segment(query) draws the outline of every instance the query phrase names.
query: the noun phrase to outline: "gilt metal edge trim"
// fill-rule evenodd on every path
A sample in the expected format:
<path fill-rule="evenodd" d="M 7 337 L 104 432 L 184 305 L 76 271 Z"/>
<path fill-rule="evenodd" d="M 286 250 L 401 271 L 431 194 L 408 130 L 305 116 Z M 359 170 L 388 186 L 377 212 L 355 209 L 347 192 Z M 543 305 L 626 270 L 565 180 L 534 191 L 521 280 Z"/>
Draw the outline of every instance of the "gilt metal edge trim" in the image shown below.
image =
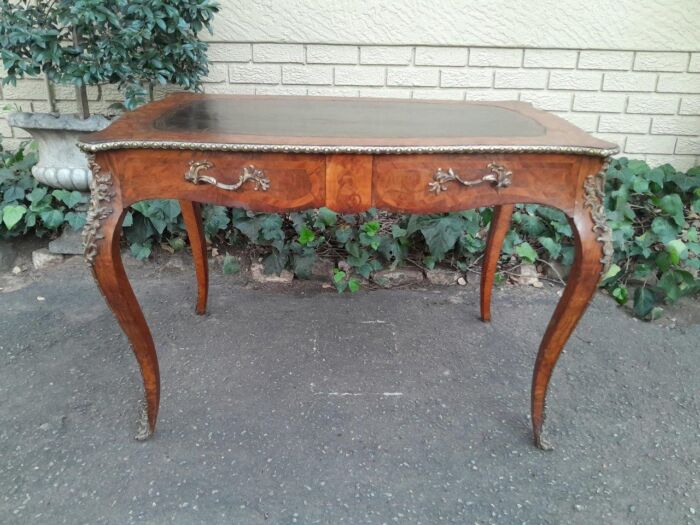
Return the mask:
<path fill-rule="evenodd" d="M 601 271 L 601 275 L 606 273 L 612 263 L 614 250 L 612 240 L 612 230 L 608 224 L 605 210 L 604 201 L 605 178 L 610 159 L 606 158 L 600 170 L 595 174 L 587 176 L 584 182 L 584 206 L 590 209 L 591 218 L 593 222 L 592 231 L 598 235 L 596 240 L 602 244 L 603 256 L 600 260 L 603 266 Z"/>
<path fill-rule="evenodd" d="M 466 145 L 410 146 L 362 146 L 346 145 L 342 146 L 324 145 L 257 144 L 247 144 L 176 141 L 120 140 L 100 143 L 77 143 L 81 150 L 90 153 L 121 149 L 147 149 L 246 152 L 305 153 L 314 154 L 335 154 L 342 153 L 365 154 L 428 154 L 451 153 L 522 153 L 567 154 L 607 157 L 619 153 L 619 148 L 601 148 L 577 146 L 535 145 Z"/>
<path fill-rule="evenodd" d="M 101 230 L 102 223 L 113 213 L 113 208 L 108 205 L 116 194 L 112 190 L 112 174 L 108 171 L 103 172 L 100 166 L 95 160 L 94 153 L 88 156 L 88 163 L 92 173 L 92 177 L 90 183 L 90 190 L 91 194 L 89 207 L 86 217 L 86 223 L 83 229 L 84 258 L 89 265 L 93 267 L 97 252 L 97 242 L 105 237 Z"/>

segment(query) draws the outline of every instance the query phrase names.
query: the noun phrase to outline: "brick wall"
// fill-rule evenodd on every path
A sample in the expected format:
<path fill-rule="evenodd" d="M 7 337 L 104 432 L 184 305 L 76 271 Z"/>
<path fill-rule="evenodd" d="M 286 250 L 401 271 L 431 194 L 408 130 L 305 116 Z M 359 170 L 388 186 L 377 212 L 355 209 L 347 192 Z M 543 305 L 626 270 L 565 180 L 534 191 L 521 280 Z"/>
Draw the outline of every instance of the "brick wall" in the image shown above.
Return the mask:
<path fill-rule="evenodd" d="M 425 99 L 478 100 L 521 100 L 558 114 L 585 130 L 618 144 L 626 156 L 645 159 L 652 165 L 668 162 L 683 170 L 700 163 L 700 52 L 664 52 L 460 47 L 321 45 L 312 44 L 210 43 L 210 72 L 203 85 L 206 93 L 223 93 L 387 97 Z M 24 110 L 46 111 L 43 81 L 23 80 L 16 87 L 2 86 L 2 104 L 16 105 Z M 89 97 L 94 111 L 103 110 L 120 97 L 112 86 L 90 89 Z M 20 130 L 12 130 L 0 117 L 0 132 L 6 147 L 12 147 L 27 136 Z M 69 113 L 75 105 L 72 88 L 58 87 L 57 92 L 59 110 Z"/>

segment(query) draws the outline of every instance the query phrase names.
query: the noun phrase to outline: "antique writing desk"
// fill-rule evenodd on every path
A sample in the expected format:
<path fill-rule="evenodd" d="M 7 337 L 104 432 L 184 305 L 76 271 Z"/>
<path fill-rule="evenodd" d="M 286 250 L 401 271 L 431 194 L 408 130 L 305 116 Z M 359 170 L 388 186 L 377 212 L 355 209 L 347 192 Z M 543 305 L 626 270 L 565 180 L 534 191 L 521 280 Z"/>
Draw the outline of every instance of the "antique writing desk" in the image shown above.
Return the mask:
<path fill-rule="evenodd" d="M 560 118 L 519 102 L 471 103 L 293 97 L 212 96 L 179 93 L 129 113 L 104 130 L 87 136 L 80 145 L 90 155 L 93 172 L 92 199 L 84 234 L 85 254 L 106 300 L 128 338 L 139 363 L 145 388 L 144 428 L 137 437 L 146 439 L 155 430 L 160 394 L 159 368 L 153 339 L 123 268 L 119 247 L 121 225 L 127 206 L 143 199 L 178 198 L 192 247 L 198 286 L 196 313 L 205 313 L 208 289 L 207 255 L 199 203 L 210 203 L 259 211 L 282 212 L 326 206 L 340 213 L 360 212 L 369 208 L 411 213 L 438 213 L 495 205 L 481 276 L 481 318 L 490 321 L 490 299 L 497 259 L 516 203 L 539 203 L 561 209 L 571 221 L 576 254 L 566 287 L 543 337 L 535 363 L 531 395 L 532 421 L 535 445 L 545 447 L 541 437 L 547 385 L 560 353 L 593 295 L 601 272 L 611 256 L 610 236 L 601 200 L 607 157 L 617 152 L 615 145 L 591 137 Z"/>

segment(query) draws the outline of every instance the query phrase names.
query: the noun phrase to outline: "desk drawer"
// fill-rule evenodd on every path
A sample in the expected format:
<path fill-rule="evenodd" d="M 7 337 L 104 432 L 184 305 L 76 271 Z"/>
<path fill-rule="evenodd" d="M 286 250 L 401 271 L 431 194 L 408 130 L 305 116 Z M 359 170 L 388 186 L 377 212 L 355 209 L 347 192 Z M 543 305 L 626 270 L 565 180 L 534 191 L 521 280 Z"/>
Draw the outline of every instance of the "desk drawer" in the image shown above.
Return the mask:
<path fill-rule="evenodd" d="M 129 202 L 150 198 L 177 198 L 227 206 L 248 208 L 258 211 L 275 211 L 313 208 L 323 206 L 325 197 L 325 155 L 270 154 L 182 151 L 145 151 L 137 158 L 141 168 L 138 173 L 132 162 L 119 164 L 126 167 L 122 175 L 122 191 Z M 156 162 L 149 163 L 149 156 L 159 157 Z M 150 168 L 143 170 L 144 164 Z"/>
<path fill-rule="evenodd" d="M 454 211 L 506 203 L 540 203 L 555 206 L 571 206 L 576 190 L 578 160 L 571 156 L 510 155 L 388 155 L 375 157 L 373 169 L 373 204 L 379 208 L 416 213 L 431 213 L 435 210 Z"/>

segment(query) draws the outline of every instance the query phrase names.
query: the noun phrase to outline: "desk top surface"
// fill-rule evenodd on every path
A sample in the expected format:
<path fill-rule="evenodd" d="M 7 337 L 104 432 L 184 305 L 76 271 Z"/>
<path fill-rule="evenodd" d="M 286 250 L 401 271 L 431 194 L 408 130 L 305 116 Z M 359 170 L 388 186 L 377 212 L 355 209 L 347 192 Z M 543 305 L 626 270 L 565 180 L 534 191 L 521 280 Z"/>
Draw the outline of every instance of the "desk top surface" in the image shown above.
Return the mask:
<path fill-rule="evenodd" d="M 481 151 L 571 153 L 605 156 L 615 153 L 616 145 L 594 138 L 556 115 L 535 109 L 526 102 L 458 102 L 352 98 L 210 95 L 179 93 L 126 114 L 104 130 L 83 137 L 81 147 L 88 151 L 134 148 L 182 149 L 236 151 L 285 151 L 303 153 L 475 153 Z"/>

